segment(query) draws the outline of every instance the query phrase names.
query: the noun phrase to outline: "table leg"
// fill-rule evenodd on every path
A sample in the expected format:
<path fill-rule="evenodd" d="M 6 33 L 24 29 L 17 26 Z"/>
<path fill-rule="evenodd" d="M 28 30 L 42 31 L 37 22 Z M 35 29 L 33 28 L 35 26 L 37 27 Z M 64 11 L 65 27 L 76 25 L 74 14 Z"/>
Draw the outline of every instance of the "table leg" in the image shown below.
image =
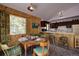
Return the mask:
<path fill-rule="evenodd" d="M 27 48 L 25 44 L 24 48 L 25 46 L 25 57 L 27 54 Z"/>
<path fill-rule="evenodd" d="M 32 55 L 35 56 L 35 53 L 34 50 Z"/>

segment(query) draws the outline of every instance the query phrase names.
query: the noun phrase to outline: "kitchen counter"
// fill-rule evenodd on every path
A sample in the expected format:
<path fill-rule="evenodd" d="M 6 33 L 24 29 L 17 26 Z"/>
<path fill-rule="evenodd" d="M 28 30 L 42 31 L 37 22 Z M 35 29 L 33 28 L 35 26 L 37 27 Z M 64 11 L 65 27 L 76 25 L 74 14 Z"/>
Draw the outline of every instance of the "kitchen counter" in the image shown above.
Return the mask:
<path fill-rule="evenodd" d="M 70 34 L 77 35 L 75 33 L 71 33 L 63 32 L 55 32 L 47 31 L 42 33 L 47 33 L 51 34 L 56 33 L 66 34 Z"/>

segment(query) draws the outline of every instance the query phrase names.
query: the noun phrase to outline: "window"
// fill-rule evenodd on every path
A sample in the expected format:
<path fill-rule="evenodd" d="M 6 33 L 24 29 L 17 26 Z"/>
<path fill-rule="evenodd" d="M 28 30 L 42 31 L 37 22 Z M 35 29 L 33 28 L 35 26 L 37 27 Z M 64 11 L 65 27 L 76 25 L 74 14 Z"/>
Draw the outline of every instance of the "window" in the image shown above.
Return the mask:
<path fill-rule="evenodd" d="M 19 16 L 10 15 L 10 35 L 11 35 L 24 34 L 26 34 L 26 18 L 18 17 Z"/>

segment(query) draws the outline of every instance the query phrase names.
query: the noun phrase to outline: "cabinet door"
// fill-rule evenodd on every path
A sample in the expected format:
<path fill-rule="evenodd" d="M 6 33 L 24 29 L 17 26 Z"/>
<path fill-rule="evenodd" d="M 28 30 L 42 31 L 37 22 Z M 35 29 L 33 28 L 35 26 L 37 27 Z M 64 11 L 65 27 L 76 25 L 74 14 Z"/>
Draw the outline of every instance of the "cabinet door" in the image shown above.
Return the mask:
<path fill-rule="evenodd" d="M 79 48 L 79 35 L 76 35 L 75 38 L 75 48 Z"/>

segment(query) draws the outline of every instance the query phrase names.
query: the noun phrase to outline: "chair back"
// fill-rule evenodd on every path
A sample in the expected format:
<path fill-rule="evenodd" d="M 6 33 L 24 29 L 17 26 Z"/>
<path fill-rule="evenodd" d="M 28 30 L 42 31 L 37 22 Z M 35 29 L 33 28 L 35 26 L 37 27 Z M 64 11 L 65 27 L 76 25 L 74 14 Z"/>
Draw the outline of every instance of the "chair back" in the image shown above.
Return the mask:
<path fill-rule="evenodd" d="M 56 40 L 55 42 L 56 38 L 55 35 L 51 34 L 49 36 L 49 41 L 51 45 L 54 44 L 52 45 L 56 44 Z"/>
<path fill-rule="evenodd" d="M 5 55 L 7 56 L 8 54 L 6 50 L 9 48 L 6 44 L 1 44 L 0 42 L 0 46 Z"/>
<path fill-rule="evenodd" d="M 44 55 L 44 52 L 45 46 L 48 50 L 48 42 L 47 41 L 45 42 L 40 42 L 40 47 L 42 47 L 42 55 Z"/>
<path fill-rule="evenodd" d="M 21 47 L 19 45 L 11 46 L 13 47 L 8 47 L 8 45 L 4 44 L 0 44 L 0 46 L 6 57 L 7 56 L 14 56 L 21 55 Z"/>
<path fill-rule="evenodd" d="M 40 42 L 40 46 L 43 47 L 47 46 L 49 44 L 46 42 Z"/>

